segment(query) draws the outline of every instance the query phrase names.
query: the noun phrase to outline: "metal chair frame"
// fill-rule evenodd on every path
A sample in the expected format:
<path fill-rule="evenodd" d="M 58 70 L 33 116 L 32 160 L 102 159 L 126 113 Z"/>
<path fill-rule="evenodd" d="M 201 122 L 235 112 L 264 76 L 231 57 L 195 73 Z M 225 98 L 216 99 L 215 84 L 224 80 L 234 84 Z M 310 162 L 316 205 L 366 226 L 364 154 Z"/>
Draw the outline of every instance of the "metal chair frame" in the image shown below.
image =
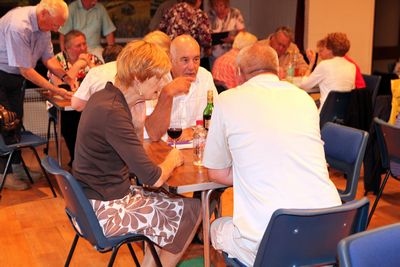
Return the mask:
<path fill-rule="evenodd" d="M 37 151 L 36 147 L 46 144 L 46 140 L 37 135 L 36 135 L 29 131 L 22 131 L 21 135 L 21 139 L 18 143 L 6 145 L 2 135 L 0 133 L 0 156 L 7 156 L 7 162 L 4 171 L 2 175 L 2 179 L 0 185 L 0 193 L 4 185 L 7 178 L 7 174 L 11 166 L 11 163 L 16 151 L 20 151 L 25 148 L 29 148 L 33 153 L 48 183 L 54 197 L 57 196 L 53 186 L 45 170 L 41 165 L 41 161 Z M 23 167 L 31 183 L 34 183 L 31 176 L 22 157 L 21 158 Z"/>
<path fill-rule="evenodd" d="M 381 159 L 382 166 L 386 171 L 385 176 L 382 182 L 377 195 L 371 209 L 368 219 L 368 225 L 371 220 L 384 189 L 389 178 L 390 177 L 400 181 L 400 173 L 394 173 L 392 169 L 394 163 L 400 164 L 400 128 L 394 126 L 376 117 L 375 116 L 374 122 Z"/>

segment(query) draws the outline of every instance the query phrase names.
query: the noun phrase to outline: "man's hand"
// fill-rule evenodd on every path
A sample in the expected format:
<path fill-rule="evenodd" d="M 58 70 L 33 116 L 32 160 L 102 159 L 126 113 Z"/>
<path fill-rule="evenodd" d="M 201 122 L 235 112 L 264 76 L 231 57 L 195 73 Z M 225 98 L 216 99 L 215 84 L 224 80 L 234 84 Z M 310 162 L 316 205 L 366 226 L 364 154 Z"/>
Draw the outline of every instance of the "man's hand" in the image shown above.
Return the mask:
<path fill-rule="evenodd" d="M 173 97 L 176 96 L 188 93 L 192 82 L 194 81 L 194 78 L 190 77 L 177 77 L 166 85 L 162 90 L 163 91 Z"/>

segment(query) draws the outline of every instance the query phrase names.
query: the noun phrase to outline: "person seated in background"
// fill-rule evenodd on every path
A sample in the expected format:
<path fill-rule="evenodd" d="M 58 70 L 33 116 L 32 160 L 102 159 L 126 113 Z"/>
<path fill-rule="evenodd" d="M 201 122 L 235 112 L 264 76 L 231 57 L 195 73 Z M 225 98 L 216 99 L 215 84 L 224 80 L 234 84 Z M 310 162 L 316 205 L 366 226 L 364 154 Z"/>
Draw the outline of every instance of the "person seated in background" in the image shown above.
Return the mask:
<path fill-rule="evenodd" d="M 61 66 L 75 82 L 77 88 L 80 84 L 88 71 L 92 68 L 103 63 L 98 57 L 92 54 L 88 53 L 87 48 L 86 38 L 84 34 L 77 30 L 72 30 L 66 34 L 64 40 L 65 42 L 64 47 L 65 49 L 54 56 L 51 60 L 55 62 Z M 69 166 L 72 166 L 72 162 L 74 159 L 74 154 L 76 135 L 80 117 L 80 112 L 74 111 L 62 111 L 61 129 L 61 133 L 64 138 L 66 144 L 69 152 L 70 158 Z M 60 86 L 64 83 L 59 77 L 48 71 L 49 80 L 56 86 Z M 49 110 L 50 116 L 57 117 L 56 107 L 51 107 Z"/>
<path fill-rule="evenodd" d="M 212 70 L 212 74 L 216 85 L 221 85 L 227 89 L 237 87 L 240 83 L 240 82 L 236 60 L 236 58 L 240 50 L 245 47 L 253 44 L 257 41 L 257 37 L 251 33 L 244 31 L 240 31 L 236 36 L 233 43 L 231 50 L 221 56 L 217 58 L 213 65 Z"/>
<path fill-rule="evenodd" d="M 104 233 L 106 237 L 120 236 L 126 233 L 136 233 L 145 235 L 158 246 L 158 254 L 163 266 L 176 266 L 179 260 L 190 243 L 201 221 L 201 208 L 200 201 L 196 199 L 176 197 L 172 198 L 161 192 L 155 192 L 138 185 L 131 185 L 130 176 L 134 173 L 141 185 L 160 187 L 166 182 L 175 168 L 183 164 L 183 156 L 179 150 L 173 148 L 163 162 L 157 166 L 149 159 L 143 147 L 132 121 L 139 121 L 145 118 L 145 101 L 157 98 L 162 88 L 163 78 L 170 70 L 171 64 L 167 54 L 156 45 L 148 43 L 142 40 L 137 40 L 127 44 L 117 58 L 117 72 L 114 84 L 108 82 L 105 88 L 99 91 L 90 98 L 82 115 L 78 131 L 76 151 L 76 160 L 73 164 L 73 174 L 81 185 L 85 194 L 89 200 L 98 219 Z M 142 266 L 151 266 L 155 264 L 150 252 L 146 247 Z M 119 212 L 113 212 L 116 208 Z"/>
<path fill-rule="evenodd" d="M 207 104 L 207 91 L 212 89 L 215 100 L 218 94 L 213 78 L 210 72 L 200 66 L 200 47 L 196 40 L 191 36 L 187 34 L 176 36 L 171 42 L 170 57 L 172 65 L 171 72 L 166 78 L 170 81 L 180 78 L 184 80 L 189 87 L 187 88 L 179 88 L 180 90 L 173 95 L 167 95 L 162 106 L 158 103 L 151 115 L 146 120 L 146 128 L 149 136 L 153 136 L 154 140 L 158 140 L 166 134 L 170 121 L 180 121 L 183 131 L 180 140 L 193 140 L 193 128 L 196 124 L 196 120 L 202 119 L 204 109 Z M 158 125 L 158 127 L 147 128 L 147 124 Z"/>
<path fill-rule="evenodd" d="M 269 45 L 277 52 L 279 60 L 279 65 L 280 69 L 279 76 L 281 79 L 285 79 L 287 75 L 287 70 L 291 61 L 293 60 L 293 56 L 296 55 L 296 68 L 298 72 L 296 76 L 302 76 L 308 68 L 308 65 L 305 61 L 297 46 L 294 42 L 294 37 L 293 32 L 290 28 L 285 26 L 281 26 L 276 29 L 275 32 L 268 36 L 266 40 Z"/>
<path fill-rule="evenodd" d="M 233 217 L 220 217 L 213 221 L 210 232 L 213 247 L 226 255 L 227 265 L 231 267 L 230 262 L 234 258 L 246 266 L 252 266 L 260 243 L 273 212 L 281 208 L 323 208 L 342 205 L 337 189 L 329 177 L 320 131 L 318 110 L 312 98 L 293 84 L 279 80 L 278 74 L 279 66 L 277 53 L 264 42 L 258 42 L 241 50 L 237 58 L 238 66 L 245 82 L 232 90 L 228 90 L 219 96 L 215 103 L 205 149 L 203 163 L 207 167 L 210 180 L 233 187 L 234 203 Z"/>
<path fill-rule="evenodd" d="M 84 33 L 87 39 L 88 49 L 90 53 L 94 54 L 103 61 L 102 56 L 103 48 L 101 44 L 101 37 L 104 36 L 108 46 L 115 44 L 115 38 L 114 33 L 116 28 L 103 4 L 98 2 L 97 0 L 75 0 L 69 4 L 69 15 L 67 20 L 63 26 L 59 30 L 59 41 L 61 50 L 64 50 L 64 42 L 65 34 L 72 30 L 79 30 Z"/>
<path fill-rule="evenodd" d="M 345 59 L 354 64 L 356 69 L 355 84 L 355 88 L 360 89 L 366 88 L 366 84 L 363 77 L 361 70 L 357 63 L 347 54 L 344 57 Z"/>
<path fill-rule="evenodd" d="M 122 51 L 123 47 L 124 46 L 117 44 L 113 44 L 115 45 L 112 45 L 105 47 L 102 53 L 102 58 L 103 56 L 104 63 L 109 63 L 107 62 L 115 61 L 120 52 Z"/>
<path fill-rule="evenodd" d="M 356 66 L 344 58 L 344 57 L 350 48 L 350 42 L 345 33 L 337 32 L 329 33 L 329 34 L 317 43 L 323 46 L 319 47 L 318 53 L 321 60 L 311 73 L 311 69 L 315 61 L 315 52 L 309 49 L 307 51 L 307 56 L 310 62 L 310 66 L 302 80 L 299 87 L 307 91 L 313 87 L 318 86 L 320 90 L 320 109 L 321 109 L 330 91 L 350 91 L 355 88 Z"/>
<path fill-rule="evenodd" d="M 211 44 L 211 30 L 207 13 L 200 9 L 202 0 L 180 0 L 166 12 L 161 20 L 158 29 L 166 33 L 172 40 L 179 35 L 186 34 L 190 35 L 197 41 L 201 48 L 201 58 L 203 61 L 205 67 L 209 67 L 208 57 L 210 54 Z"/>
<path fill-rule="evenodd" d="M 366 84 L 362 75 L 362 73 L 359 66 L 358 65 L 347 53 L 344 57 L 344 58 L 355 65 L 356 69 L 355 84 L 355 88 L 360 89 L 362 89 L 366 87 Z M 311 60 L 313 61 L 310 65 L 314 62 L 322 60 L 318 53 L 313 54 L 313 53 L 314 52 L 310 51 Z M 322 48 L 326 46 L 325 41 L 327 40 L 323 39 L 317 42 L 317 51 L 321 50 Z M 314 65 L 315 67 L 315 62 Z"/>
<path fill-rule="evenodd" d="M 245 23 L 242 15 L 239 9 L 230 6 L 230 0 L 210 0 L 210 9 L 208 15 L 210 22 L 212 33 L 230 32 L 226 38 L 222 39 L 222 43 L 216 44 L 212 46 L 212 53 L 210 57 L 210 63 L 211 69 L 216 58 L 217 58 L 230 50 L 235 37 L 238 32 L 245 30 Z"/>

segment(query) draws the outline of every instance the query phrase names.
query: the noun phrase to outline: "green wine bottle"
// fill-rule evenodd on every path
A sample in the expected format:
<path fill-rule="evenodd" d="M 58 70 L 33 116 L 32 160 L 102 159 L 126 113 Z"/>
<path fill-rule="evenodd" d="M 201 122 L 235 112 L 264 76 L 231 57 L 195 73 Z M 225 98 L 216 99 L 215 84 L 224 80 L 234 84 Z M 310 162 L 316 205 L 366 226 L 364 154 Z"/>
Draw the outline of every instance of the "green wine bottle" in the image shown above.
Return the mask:
<path fill-rule="evenodd" d="M 209 128 L 211 117 L 213 109 L 213 92 L 212 90 L 208 90 L 207 93 L 207 104 L 203 112 L 203 127 L 208 130 Z"/>

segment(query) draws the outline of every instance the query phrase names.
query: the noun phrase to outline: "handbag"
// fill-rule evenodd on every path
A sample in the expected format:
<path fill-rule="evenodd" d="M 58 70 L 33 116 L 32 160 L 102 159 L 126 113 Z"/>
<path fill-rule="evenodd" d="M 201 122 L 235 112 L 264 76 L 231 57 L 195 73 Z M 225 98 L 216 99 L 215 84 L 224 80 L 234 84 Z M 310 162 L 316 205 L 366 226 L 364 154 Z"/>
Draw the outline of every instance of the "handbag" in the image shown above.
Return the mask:
<path fill-rule="evenodd" d="M 6 145 L 13 144 L 20 142 L 21 139 L 20 130 L 21 125 L 20 120 L 17 116 L 15 112 L 7 110 L 3 105 L 0 105 L 0 133 L 2 134 L 4 141 Z"/>

